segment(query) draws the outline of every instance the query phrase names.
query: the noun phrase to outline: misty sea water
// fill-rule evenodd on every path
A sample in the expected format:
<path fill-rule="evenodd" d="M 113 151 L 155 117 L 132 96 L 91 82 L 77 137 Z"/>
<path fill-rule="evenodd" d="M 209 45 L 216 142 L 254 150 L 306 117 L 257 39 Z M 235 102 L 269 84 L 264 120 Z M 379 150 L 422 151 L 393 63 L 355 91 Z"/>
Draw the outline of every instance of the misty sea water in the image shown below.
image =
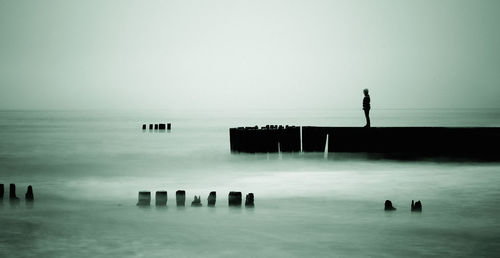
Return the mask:
<path fill-rule="evenodd" d="M 263 154 L 231 154 L 229 147 L 229 127 L 275 124 L 331 126 L 363 126 L 364 118 L 361 110 L 265 110 L 248 112 L 143 110 L 139 111 L 26 111 L 0 110 L 0 182 L 6 186 L 6 194 L 0 206 L 0 257 L 419 257 L 423 256 L 448 257 L 496 257 L 500 251 L 500 163 L 454 162 L 437 160 L 405 161 L 368 159 L 362 155 L 343 155 L 330 153 L 325 160 L 323 153 Z M 435 110 L 391 110 L 372 110 L 372 126 L 500 126 L 500 110 L 491 109 Z M 153 191 L 162 190 L 168 190 L 168 207 L 137 208 L 137 193 L 142 190 Z M 254 192 L 256 208 L 230 208 L 227 204 L 228 191 Z M 141 130 L 142 123 L 172 122 L 172 132 L 152 132 Z M 17 195 L 23 200 L 17 206 L 8 202 L 8 186 L 11 182 L 17 184 Z M 186 189 L 186 208 L 175 207 L 175 190 Z M 33 185 L 35 201 L 31 207 L 23 201 L 27 185 Z M 423 201 L 423 213 L 410 213 L 411 199 Z M 217 191 L 217 207 L 206 207 L 209 191 Z M 383 206 L 386 199 L 391 200 L 398 211 L 384 213 Z M 194 195 L 201 195 L 203 207 L 189 207 Z"/>

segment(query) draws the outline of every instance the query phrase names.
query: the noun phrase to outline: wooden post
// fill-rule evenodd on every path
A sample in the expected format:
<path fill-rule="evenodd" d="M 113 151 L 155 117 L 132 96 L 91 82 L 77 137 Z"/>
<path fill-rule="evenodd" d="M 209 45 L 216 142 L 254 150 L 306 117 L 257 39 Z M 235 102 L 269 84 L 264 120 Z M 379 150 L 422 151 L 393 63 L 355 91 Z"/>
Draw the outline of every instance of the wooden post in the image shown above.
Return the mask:
<path fill-rule="evenodd" d="M 185 206 L 185 194 L 186 194 L 184 190 L 180 190 L 176 191 L 176 202 L 177 206 Z"/>
<path fill-rule="evenodd" d="M 148 206 L 150 205 L 151 197 L 151 192 L 147 191 L 140 191 L 138 195 L 138 201 L 137 206 Z"/>
<path fill-rule="evenodd" d="M 228 205 L 231 206 L 241 206 L 242 202 L 242 193 L 240 192 L 235 192 L 231 191 L 229 194 L 228 199 Z"/>
<path fill-rule="evenodd" d="M 216 193 L 217 192 L 214 191 L 210 192 L 210 193 L 208 197 L 207 202 L 208 203 L 207 206 L 215 206 L 216 200 Z"/>
<path fill-rule="evenodd" d="M 167 204 L 168 195 L 167 197 L 167 191 L 156 191 L 155 198 L 155 205 L 158 206 L 166 206 Z"/>
<path fill-rule="evenodd" d="M 27 191 L 25 195 L 25 200 L 28 201 L 32 201 L 30 202 L 34 201 L 34 197 L 33 190 L 31 185 L 29 185 L 27 189 Z"/>

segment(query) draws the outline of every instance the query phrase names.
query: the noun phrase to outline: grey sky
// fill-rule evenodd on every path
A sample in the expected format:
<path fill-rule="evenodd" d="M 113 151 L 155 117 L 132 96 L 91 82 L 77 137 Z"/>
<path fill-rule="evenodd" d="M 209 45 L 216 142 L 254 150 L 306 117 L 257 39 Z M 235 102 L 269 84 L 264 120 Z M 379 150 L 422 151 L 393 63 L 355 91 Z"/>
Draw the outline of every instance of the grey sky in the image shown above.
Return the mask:
<path fill-rule="evenodd" d="M 0 108 L 234 108 L 361 108 L 362 88 L 370 88 L 373 108 L 452 108 L 487 107 L 500 108 L 500 1 L 444 0 L 413 1 L 395 0 L 345 1 L 292 1 L 260 0 L 194 1 L 190 0 L 168 1 L 132 1 L 0 0 Z"/>

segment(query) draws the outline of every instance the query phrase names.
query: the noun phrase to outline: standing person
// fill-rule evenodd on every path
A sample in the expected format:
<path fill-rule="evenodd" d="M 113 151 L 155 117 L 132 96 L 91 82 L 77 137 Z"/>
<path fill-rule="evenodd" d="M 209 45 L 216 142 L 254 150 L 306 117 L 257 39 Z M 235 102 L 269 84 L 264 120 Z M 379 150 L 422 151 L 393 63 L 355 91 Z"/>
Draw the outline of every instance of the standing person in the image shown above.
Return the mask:
<path fill-rule="evenodd" d="M 364 95 L 363 102 L 363 108 L 366 120 L 366 125 L 363 127 L 370 127 L 370 119 L 369 115 L 370 107 L 370 98 L 368 89 L 364 89 L 363 92 L 365 96 Z"/>

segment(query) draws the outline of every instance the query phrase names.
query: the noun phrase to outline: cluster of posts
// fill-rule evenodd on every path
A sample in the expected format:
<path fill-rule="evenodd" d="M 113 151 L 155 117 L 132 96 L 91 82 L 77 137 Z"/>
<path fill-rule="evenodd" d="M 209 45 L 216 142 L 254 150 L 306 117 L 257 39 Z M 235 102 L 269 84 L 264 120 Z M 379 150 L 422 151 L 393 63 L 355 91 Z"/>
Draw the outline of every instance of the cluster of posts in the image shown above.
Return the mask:
<path fill-rule="evenodd" d="M 16 196 L 16 185 L 14 184 L 10 184 L 9 199 L 10 203 L 15 204 L 20 202 L 20 198 Z M 29 185 L 27 189 L 27 191 L 25 195 L 25 199 L 26 203 L 30 203 L 34 201 L 34 198 L 33 189 L 31 185 Z M 3 202 L 4 194 L 4 184 L 0 184 L 0 202 Z"/>
<path fill-rule="evenodd" d="M 149 124 L 149 130 L 166 130 L 170 131 L 171 129 L 171 123 L 166 123 L 168 124 L 159 123 L 161 124 Z M 147 128 L 147 124 L 143 124 L 142 126 L 142 130 L 146 130 Z"/>
<path fill-rule="evenodd" d="M 412 200 L 411 205 L 411 211 L 414 212 L 421 212 L 422 210 L 422 205 L 420 200 L 416 202 L 413 201 L 415 200 Z M 386 200 L 384 206 L 384 210 L 387 211 L 392 211 L 396 210 L 395 206 L 394 208 L 391 201 L 390 200 Z"/>
<path fill-rule="evenodd" d="M 267 125 L 260 128 L 258 126 L 250 127 L 246 127 L 230 128 L 230 143 L 232 152 L 260 153 L 285 152 L 301 152 L 300 127 L 285 125 L 287 126 L 279 125 Z"/>
<path fill-rule="evenodd" d="M 140 191 L 138 195 L 138 201 L 137 206 L 151 206 L 151 191 Z M 235 192 L 231 191 L 228 196 L 228 206 L 242 206 L 242 192 Z M 168 196 L 167 191 L 156 191 L 155 198 L 155 206 L 166 206 L 167 204 Z M 186 198 L 186 194 L 185 190 L 176 190 L 176 205 L 181 207 L 185 206 Z M 209 193 L 207 200 L 207 206 L 214 207 L 216 203 L 216 193 L 217 192 L 213 191 Z M 254 193 L 250 193 L 246 195 L 245 206 L 248 207 L 254 207 Z M 191 204 L 192 207 L 202 207 L 201 196 L 195 196 Z"/>

